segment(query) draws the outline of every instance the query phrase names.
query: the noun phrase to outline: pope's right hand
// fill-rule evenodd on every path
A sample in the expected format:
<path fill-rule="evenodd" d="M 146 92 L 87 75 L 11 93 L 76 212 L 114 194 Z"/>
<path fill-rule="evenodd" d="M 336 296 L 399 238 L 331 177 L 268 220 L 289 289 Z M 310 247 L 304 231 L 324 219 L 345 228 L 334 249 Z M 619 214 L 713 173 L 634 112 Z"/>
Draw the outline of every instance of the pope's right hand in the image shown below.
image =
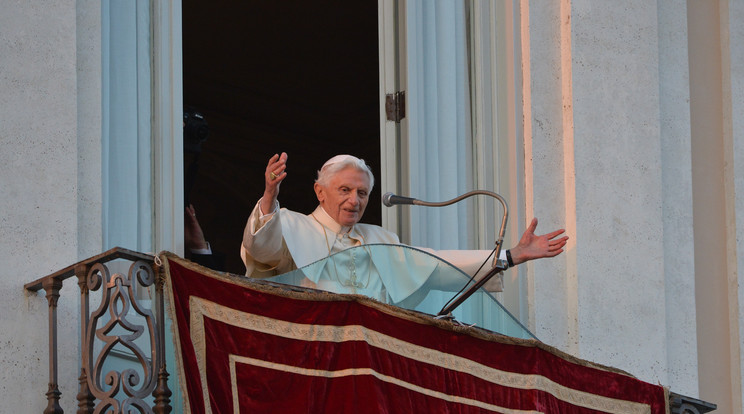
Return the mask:
<path fill-rule="evenodd" d="M 287 154 L 283 151 L 281 155 L 276 154 L 270 158 L 264 175 L 265 179 L 265 188 L 264 195 L 261 201 L 261 209 L 264 214 L 271 213 L 278 198 L 280 183 L 286 178 L 287 174 L 286 170 Z"/>

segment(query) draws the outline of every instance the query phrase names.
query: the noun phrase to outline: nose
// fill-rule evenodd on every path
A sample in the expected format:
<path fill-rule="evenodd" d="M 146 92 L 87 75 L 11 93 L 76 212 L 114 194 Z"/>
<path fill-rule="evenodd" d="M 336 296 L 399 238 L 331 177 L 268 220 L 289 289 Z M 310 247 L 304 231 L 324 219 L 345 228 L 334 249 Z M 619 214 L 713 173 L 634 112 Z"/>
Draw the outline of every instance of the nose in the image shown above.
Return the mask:
<path fill-rule="evenodd" d="M 349 202 L 354 206 L 356 206 L 360 204 L 361 200 L 361 198 L 357 192 L 353 192 L 349 198 Z"/>
<path fill-rule="evenodd" d="M 354 207 L 358 206 L 362 202 L 362 198 L 357 191 L 352 191 L 349 195 L 348 202 Z"/>

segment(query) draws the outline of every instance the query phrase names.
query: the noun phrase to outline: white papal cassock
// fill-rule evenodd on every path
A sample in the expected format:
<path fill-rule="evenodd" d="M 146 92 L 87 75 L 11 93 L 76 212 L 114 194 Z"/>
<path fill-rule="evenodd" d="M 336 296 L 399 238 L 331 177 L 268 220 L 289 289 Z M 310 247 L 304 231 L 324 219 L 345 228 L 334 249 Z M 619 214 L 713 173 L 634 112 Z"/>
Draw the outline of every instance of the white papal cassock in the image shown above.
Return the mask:
<path fill-rule="evenodd" d="M 327 214 L 320 205 L 313 213 L 306 215 L 282 208 L 276 202 L 274 211 L 263 215 L 258 201 L 249 218 L 244 233 L 241 248 L 241 256 L 246 266 L 246 276 L 264 278 L 280 275 L 316 262 L 336 253 L 343 252 L 312 271 L 302 274 L 294 273 L 290 279 L 278 279 L 282 282 L 339 293 L 352 293 L 365 295 L 386 303 L 410 307 L 423 298 L 429 289 L 456 291 L 463 286 L 464 278 L 445 271 L 436 260 L 425 260 L 411 248 L 389 249 L 391 254 L 384 257 L 371 254 L 371 249 L 363 246 L 380 243 L 400 245 L 397 235 L 378 226 L 360 223 L 350 226 L 342 226 Z M 488 250 L 442 250 L 420 249 L 437 256 L 459 268 L 468 275 L 472 275 L 490 254 Z M 501 277 L 494 277 L 487 285 L 488 290 L 501 291 Z M 476 276 L 480 277 L 491 269 L 489 265 Z M 363 248 L 346 250 L 358 246 Z"/>

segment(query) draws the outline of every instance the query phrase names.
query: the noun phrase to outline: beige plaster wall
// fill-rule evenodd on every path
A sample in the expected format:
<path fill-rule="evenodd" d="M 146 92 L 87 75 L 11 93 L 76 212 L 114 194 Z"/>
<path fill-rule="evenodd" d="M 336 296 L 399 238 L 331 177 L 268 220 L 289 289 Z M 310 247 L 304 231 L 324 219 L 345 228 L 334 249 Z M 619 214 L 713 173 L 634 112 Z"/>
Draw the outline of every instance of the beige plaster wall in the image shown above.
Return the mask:
<path fill-rule="evenodd" d="M 604 2 L 565 0 L 546 7 L 529 1 L 530 124 L 531 181 L 535 216 L 565 223 L 573 242 L 559 260 L 535 262 L 531 306 L 534 311 L 533 327 L 540 338 L 578 356 L 624 369 L 646 380 L 672 386 L 678 392 L 697 395 L 696 336 L 692 231 L 689 113 L 689 83 L 687 69 L 686 10 L 675 1 Z"/>
<path fill-rule="evenodd" d="M 691 155 L 688 54 L 687 49 L 687 10 L 684 3 L 674 0 L 663 0 L 658 2 L 658 10 L 660 114 L 660 131 L 662 166 L 663 235 L 664 251 L 663 263 L 666 301 L 667 380 L 663 382 L 673 388 L 676 392 L 691 396 L 698 395 L 697 366 L 696 315 L 694 289 L 694 256 L 688 253 L 694 251 L 694 233 L 691 225 L 693 216 L 691 181 Z"/>
<path fill-rule="evenodd" d="M 526 217 L 536 217 L 547 229 L 565 227 L 570 238 L 564 254 L 554 259 L 539 261 L 520 270 L 528 280 L 530 316 L 529 327 L 543 340 L 573 354 L 578 354 L 576 283 L 576 236 L 574 200 L 573 132 L 572 107 L 564 105 L 571 97 L 571 51 L 570 32 L 566 32 L 566 2 L 549 2 L 533 8 L 530 1 L 522 1 L 521 10 L 523 67 L 527 68 L 524 87 L 525 147 L 525 191 L 527 195 Z"/>
<path fill-rule="evenodd" d="M 725 66 L 730 74 L 731 107 L 730 111 L 731 121 L 731 135 L 733 151 L 732 155 L 735 198 L 734 202 L 735 212 L 744 212 L 744 46 L 744 27 L 741 23 L 744 19 L 744 2 L 737 0 L 729 0 L 726 6 L 728 13 L 726 20 L 728 28 L 729 37 L 728 48 L 730 55 L 730 59 Z M 744 217 L 737 217 L 735 225 L 736 255 L 736 280 L 729 284 L 737 291 L 732 293 L 737 300 L 737 305 L 734 309 L 734 323 L 738 323 L 738 338 L 736 338 L 738 351 L 738 371 L 739 404 L 744 393 L 744 364 L 741 353 L 744 346 L 744 293 L 744 287 L 741 281 L 741 273 L 744 269 Z"/>
<path fill-rule="evenodd" d="M 698 359 L 701 398 L 716 402 L 721 412 L 742 412 L 740 358 L 741 346 L 739 324 L 736 223 L 736 189 L 734 141 L 732 120 L 733 96 L 737 94 L 732 88 L 730 26 L 728 1 L 697 2 L 688 0 L 689 51 L 690 57 L 692 163 L 695 251 Z"/>
<path fill-rule="evenodd" d="M 576 194 L 577 291 L 580 347 L 581 356 L 591 360 L 600 359 L 649 379 L 663 377 L 666 369 L 666 337 L 661 327 L 666 327 L 663 261 L 662 166 L 660 131 L 659 63 L 656 4 L 644 1 L 599 4 L 589 1 L 571 1 L 571 33 Z"/>
<path fill-rule="evenodd" d="M 0 349 L 0 390 L 5 398 L 3 412 L 41 412 L 48 405 L 44 394 L 48 391 L 47 302 L 43 294 L 27 295 L 23 288 L 24 284 L 74 263 L 83 256 L 100 248 L 100 184 L 96 171 L 100 169 L 100 99 L 96 82 L 100 77 L 100 28 L 100 5 L 92 1 L 3 1 L 0 16 L 0 121 L 0 192 L 0 263 L 0 330 L 3 334 Z M 76 411 L 77 378 L 79 374 L 77 358 L 78 291 L 75 281 L 64 287 L 60 304 L 60 373 L 65 412 Z"/>
<path fill-rule="evenodd" d="M 526 272 L 530 286 L 531 328 L 546 342 L 586 359 L 622 368 L 645 380 L 670 386 L 672 391 L 717 402 L 724 412 L 741 412 L 742 294 L 737 270 L 742 262 L 742 224 L 736 213 L 744 210 L 742 199 L 742 90 L 742 37 L 740 21 L 744 7 L 738 1 L 689 3 L 671 0 L 616 2 L 569 0 L 546 3 L 521 1 L 523 31 L 525 80 L 525 127 L 527 212 L 552 222 L 564 223 L 572 239 L 565 254 L 555 260 L 534 262 Z"/>

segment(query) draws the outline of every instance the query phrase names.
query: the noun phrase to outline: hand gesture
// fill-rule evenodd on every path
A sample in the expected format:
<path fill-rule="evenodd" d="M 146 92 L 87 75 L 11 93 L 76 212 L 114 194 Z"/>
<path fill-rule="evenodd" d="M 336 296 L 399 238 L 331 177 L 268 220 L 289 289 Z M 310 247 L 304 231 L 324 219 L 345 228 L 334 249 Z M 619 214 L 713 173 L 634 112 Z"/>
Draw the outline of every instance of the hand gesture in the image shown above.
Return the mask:
<path fill-rule="evenodd" d="M 533 219 L 529 227 L 525 230 L 518 244 L 513 248 L 509 250 L 515 265 L 531 260 L 548 257 L 553 257 L 563 252 L 563 248 L 568 240 L 567 236 L 555 239 L 566 231 L 563 228 L 544 235 L 535 235 L 535 231 L 538 223 L 537 217 Z"/>
<path fill-rule="evenodd" d="M 270 158 L 264 174 L 265 182 L 265 191 L 260 205 L 261 211 L 265 214 L 271 213 L 273 210 L 278 197 L 280 184 L 287 176 L 286 170 L 287 154 L 283 151 L 281 155 L 276 154 Z"/>

